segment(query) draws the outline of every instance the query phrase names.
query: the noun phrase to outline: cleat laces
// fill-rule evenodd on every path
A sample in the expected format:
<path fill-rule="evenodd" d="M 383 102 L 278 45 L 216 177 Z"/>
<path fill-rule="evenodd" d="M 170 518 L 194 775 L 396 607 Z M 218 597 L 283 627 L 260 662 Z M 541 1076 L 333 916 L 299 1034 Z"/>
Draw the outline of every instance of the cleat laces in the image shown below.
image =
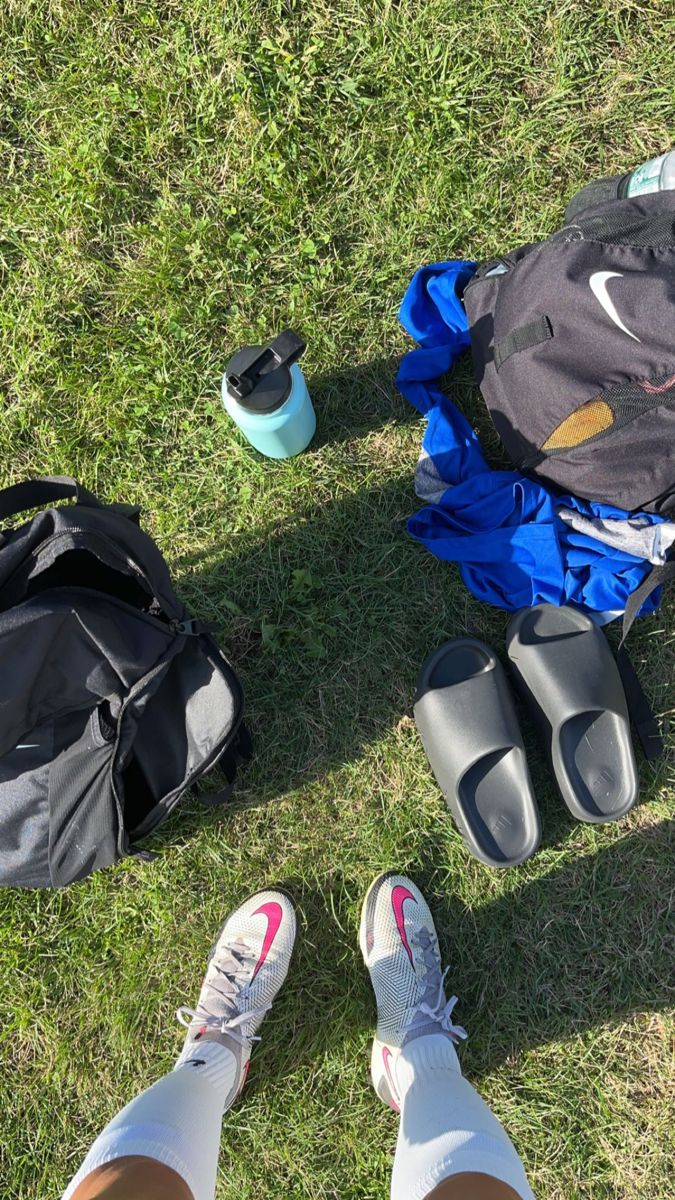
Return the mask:
<path fill-rule="evenodd" d="M 202 990 L 208 994 L 204 1000 L 199 1002 L 196 1009 L 181 1005 L 176 1011 L 176 1016 L 180 1024 L 188 1029 L 194 1025 L 230 1035 L 243 1044 L 260 1040 L 259 1036 L 247 1036 L 244 1028 L 246 1024 L 269 1011 L 272 1006 L 271 1002 L 254 1008 L 248 1008 L 242 1011 L 242 1004 L 248 997 L 250 982 L 242 982 L 248 971 L 248 965 L 253 957 L 250 948 L 242 939 L 238 940 L 221 955 L 218 962 L 212 961 L 209 970 L 215 969 L 216 974 Z M 212 994 L 221 1000 L 225 1010 L 221 1013 L 212 1012 L 208 1006 Z"/>

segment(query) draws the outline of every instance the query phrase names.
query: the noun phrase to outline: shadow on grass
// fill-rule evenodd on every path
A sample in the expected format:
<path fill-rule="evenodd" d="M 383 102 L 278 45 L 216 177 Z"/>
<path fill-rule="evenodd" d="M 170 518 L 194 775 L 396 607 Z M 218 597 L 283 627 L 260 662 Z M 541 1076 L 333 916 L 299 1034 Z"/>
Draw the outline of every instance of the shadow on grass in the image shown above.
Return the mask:
<path fill-rule="evenodd" d="M 238 806 L 263 804 L 323 777 L 327 772 L 358 759 L 365 749 L 385 737 L 404 715 L 411 714 L 417 671 L 429 651 L 448 637 L 472 634 L 501 648 L 508 615 L 474 600 L 460 581 L 456 566 L 439 562 L 407 535 L 406 519 L 419 505 L 413 490 L 413 462 L 403 470 L 388 463 L 384 446 L 381 468 L 373 468 L 373 455 L 366 457 L 359 490 L 347 490 L 364 446 L 357 439 L 403 417 L 418 418 L 395 392 L 396 359 L 371 363 L 310 381 L 326 444 L 333 444 L 347 474 L 335 473 L 335 494 L 300 503 L 289 518 L 273 523 L 267 536 L 242 530 L 233 550 L 186 556 L 179 564 L 179 589 L 192 612 L 215 625 L 216 635 L 243 679 L 256 757 L 242 773 L 234 799 Z M 546 812 L 550 780 L 539 755 L 533 755 L 533 768 L 541 780 L 546 844 L 555 844 L 566 834 L 572 820 L 557 802 Z M 152 842 L 158 845 L 228 816 L 199 809 L 181 810 Z M 522 723 L 529 745 L 536 745 L 526 720 Z M 216 788 L 224 782 L 215 775 L 207 786 Z"/>
<path fill-rule="evenodd" d="M 453 986 L 462 992 L 462 1015 L 474 1033 L 470 1055 L 471 1072 L 482 1074 L 506 1058 L 543 1043 L 565 1039 L 644 1010 L 653 1012 L 670 1006 L 675 996 L 668 936 L 673 881 L 673 825 L 665 821 L 615 842 L 593 855 L 579 857 L 539 878 L 521 883 L 514 891 L 474 911 L 466 911 L 449 896 L 434 905 L 434 913 L 452 970 Z M 430 847 L 430 867 L 433 872 L 433 851 Z"/>
<path fill-rule="evenodd" d="M 378 431 L 394 420 L 397 427 L 405 427 L 419 421 L 419 415 L 397 390 L 395 382 L 401 356 L 393 356 L 308 377 L 308 387 L 317 415 L 317 431 L 311 445 L 312 450 L 355 440 Z"/>
<path fill-rule="evenodd" d="M 405 519 L 417 506 L 413 485 L 413 463 L 396 474 L 385 447 L 365 452 L 361 438 L 392 420 L 419 419 L 394 391 L 395 360 L 369 364 L 310 382 L 315 402 L 322 415 L 320 443 L 337 447 L 333 492 L 299 504 L 291 517 L 274 525 L 266 536 L 242 531 L 234 550 L 184 558 L 178 565 L 179 589 L 192 612 L 215 625 L 217 638 L 243 678 L 249 722 L 256 746 L 256 758 L 244 777 L 246 793 L 259 804 L 319 777 L 335 766 L 355 760 L 363 748 L 384 734 L 410 707 L 418 665 L 430 647 L 435 626 L 447 636 L 464 628 L 466 599 L 455 579 L 446 604 L 439 567 L 406 533 Z M 353 490 L 353 473 L 364 461 L 359 490 Z M 452 613 L 453 599 L 459 599 L 457 616 Z"/>
<path fill-rule="evenodd" d="M 675 998 L 668 933 L 672 886 L 673 826 L 665 822 L 618 840 L 595 855 L 580 857 L 476 909 L 468 910 L 449 896 L 438 898 L 438 875 L 429 846 L 429 864 L 412 873 L 428 897 L 441 939 L 444 960 L 452 964 L 447 985 L 461 996 L 455 1017 L 469 1028 L 470 1039 L 464 1055 L 465 1071 L 474 1081 L 512 1057 L 549 1042 L 565 1040 L 606 1025 L 626 1021 L 632 1014 L 669 1009 Z M 367 1034 L 375 1027 L 375 1007 L 368 977 L 345 912 L 354 902 L 354 884 L 338 875 L 322 896 L 293 878 L 283 882 L 298 904 L 302 929 L 291 980 L 279 1000 L 277 1018 L 284 1036 L 270 1039 L 260 1081 L 267 1087 L 272 1079 L 337 1050 L 358 1031 Z"/>
<path fill-rule="evenodd" d="M 257 757 L 243 775 L 236 806 L 264 803 L 324 776 L 385 736 L 411 708 L 417 671 L 429 649 L 447 637 L 470 633 L 499 645 L 507 617 L 471 600 L 452 567 L 437 562 L 406 535 L 405 518 L 416 506 L 410 469 L 396 476 L 384 461 L 378 477 L 369 467 L 367 486 L 304 506 L 260 541 L 243 533 L 235 552 L 184 560 L 180 588 L 193 611 L 218 626 L 224 646 L 243 676 Z M 466 1068 L 478 1077 L 509 1057 L 546 1042 L 564 1039 L 642 1010 L 659 1011 L 673 1001 L 665 942 L 669 892 L 664 876 L 672 867 L 672 831 L 664 823 L 615 841 L 595 855 L 579 857 L 537 879 L 513 880 L 513 890 L 478 909 L 466 910 L 440 886 L 442 856 L 431 837 L 414 875 L 428 893 L 451 969 L 451 986 L 461 994 L 460 1016 L 472 1033 Z M 350 921 L 357 896 L 354 882 L 335 875 L 318 894 L 302 881 L 286 880 L 304 915 L 305 927 L 290 988 L 302 989 L 302 1006 L 291 995 L 282 1000 L 293 1035 L 264 1049 L 273 1073 L 338 1048 L 354 1028 L 369 1031 L 374 1025 L 374 1005 Z M 344 435 L 341 452 L 352 453 L 348 440 L 389 421 L 393 367 L 374 365 L 325 388 L 326 410 L 348 393 L 351 410 L 336 408 L 325 429 L 326 442 Z M 567 835 L 571 821 L 560 802 L 542 805 L 548 845 Z M 228 822 L 228 809 L 221 814 L 190 812 L 171 821 L 172 830 L 189 836 L 191 823 Z M 383 383 L 373 390 L 370 371 Z M 539 762 L 534 781 L 545 773 Z"/>

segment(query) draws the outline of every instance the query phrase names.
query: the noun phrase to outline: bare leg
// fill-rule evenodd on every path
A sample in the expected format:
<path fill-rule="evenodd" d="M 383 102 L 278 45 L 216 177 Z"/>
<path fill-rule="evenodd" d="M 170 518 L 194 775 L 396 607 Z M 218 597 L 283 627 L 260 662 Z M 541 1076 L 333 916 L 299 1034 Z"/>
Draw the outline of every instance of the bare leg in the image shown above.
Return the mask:
<path fill-rule="evenodd" d="M 261 1023 L 287 974 L 297 929 L 292 903 L 285 893 L 267 889 L 246 900 L 225 922 L 211 956 L 196 1008 L 181 1008 L 177 1015 L 188 1030 L 183 1049 L 173 1070 L 138 1095 L 109 1122 L 92 1144 L 80 1168 L 67 1187 L 62 1200 L 214 1200 L 223 1113 L 234 1103 L 245 1083 L 251 1049 Z"/>
<path fill-rule="evenodd" d="M 74 1193 L 72 1200 L 193 1200 L 193 1195 L 187 1184 L 176 1172 L 155 1160 L 139 1156 L 131 1156 L 116 1160 L 94 1170 L 79 1186 Z"/>
<path fill-rule="evenodd" d="M 519 1196 L 510 1186 L 495 1178 L 481 1173 L 469 1172 L 464 1172 L 447 1178 L 428 1195 L 427 1200 L 520 1200 Z"/>

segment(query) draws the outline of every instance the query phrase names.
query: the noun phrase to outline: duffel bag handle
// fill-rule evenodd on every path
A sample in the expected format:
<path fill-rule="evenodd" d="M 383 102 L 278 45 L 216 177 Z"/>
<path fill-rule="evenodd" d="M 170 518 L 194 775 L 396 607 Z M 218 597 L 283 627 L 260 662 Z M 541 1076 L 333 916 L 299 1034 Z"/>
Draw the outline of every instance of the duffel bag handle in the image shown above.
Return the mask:
<path fill-rule="evenodd" d="M 98 499 L 73 478 L 68 476 L 45 476 L 34 480 L 28 480 L 8 487 L 0 492 L 0 520 L 6 520 L 28 509 L 42 507 L 54 501 L 65 499 L 74 499 L 76 503 L 96 508 L 103 507 Z"/>

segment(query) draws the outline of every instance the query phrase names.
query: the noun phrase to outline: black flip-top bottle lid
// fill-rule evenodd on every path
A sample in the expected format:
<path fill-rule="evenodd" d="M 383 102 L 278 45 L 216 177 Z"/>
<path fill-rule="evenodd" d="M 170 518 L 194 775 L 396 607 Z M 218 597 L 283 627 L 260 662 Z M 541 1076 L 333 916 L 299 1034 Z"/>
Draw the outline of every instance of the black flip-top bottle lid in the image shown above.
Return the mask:
<path fill-rule="evenodd" d="M 247 411 L 257 413 L 270 413 L 281 407 L 288 397 L 292 385 L 291 366 L 306 349 L 305 342 L 290 330 L 286 330 L 266 347 L 254 346 L 245 347 L 233 356 L 226 369 L 227 391 Z"/>

